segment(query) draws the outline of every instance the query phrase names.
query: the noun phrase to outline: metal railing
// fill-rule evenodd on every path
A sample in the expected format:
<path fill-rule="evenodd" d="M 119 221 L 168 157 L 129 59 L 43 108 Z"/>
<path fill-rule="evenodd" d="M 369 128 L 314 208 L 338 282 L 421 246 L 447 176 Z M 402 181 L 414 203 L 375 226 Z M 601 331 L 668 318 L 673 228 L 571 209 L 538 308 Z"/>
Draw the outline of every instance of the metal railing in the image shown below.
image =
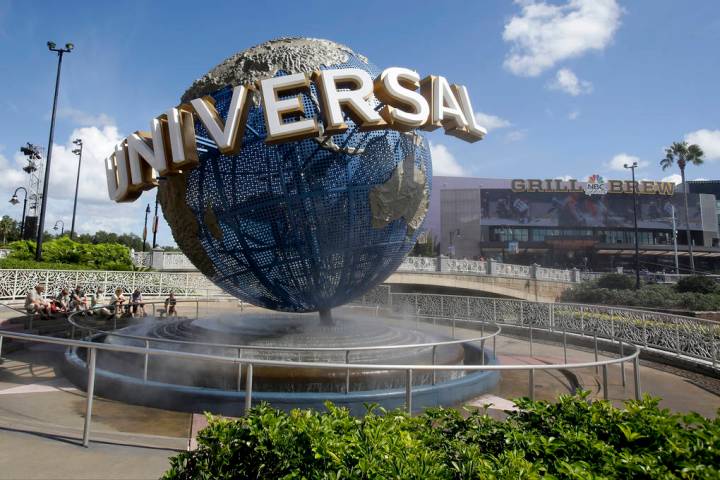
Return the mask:
<path fill-rule="evenodd" d="M 681 357 L 720 371 L 720 322 L 652 311 L 610 306 L 563 303 L 551 303 L 499 298 L 433 294 L 395 293 L 387 286 L 380 286 L 359 298 L 356 303 L 373 306 L 378 305 L 395 311 L 414 312 L 421 311 L 425 314 L 439 317 L 463 319 L 481 318 L 491 323 L 529 328 L 530 332 L 537 330 L 593 336 L 615 341 L 619 339 L 665 356 Z"/>
<path fill-rule="evenodd" d="M 480 343 L 480 348 L 484 352 L 486 340 L 493 340 L 493 357 L 496 352 L 496 344 L 495 337 L 502 331 L 500 326 L 477 321 L 473 321 L 473 325 L 479 328 L 481 335 L 469 338 L 455 339 L 456 321 L 451 322 L 451 333 L 453 340 L 407 344 L 358 346 L 354 347 L 315 347 L 238 344 L 232 344 L 212 342 L 188 341 L 122 333 L 116 332 L 118 315 L 112 315 L 113 323 L 113 330 L 104 329 L 94 326 L 78 323 L 78 319 L 88 319 L 82 312 L 75 312 L 68 317 L 71 328 L 71 338 L 75 338 L 77 329 L 82 337 L 82 331 L 86 332 L 84 337 L 91 338 L 97 335 L 106 335 L 143 342 L 146 349 L 149 349 L 151 344 L 160 345 L 179 345 L 209 347 L 236 351 L 236 358 L 247 357 L 247 352 L 319 352 L 330 353 L 335 352 L 344 353 L 345 365 L 351 364 L 351 353 L 372 351 L 405 350 L 425 348 L 431 348 L 432 365 L 436 364 L 438 347 L 476 343 Z M 199 318 L 200 304 L 204 300 L 179 300 L 178 305 L 195 305 L 195 319 Z M 148 382 L 149 357 L 147 352 L 144 357 L 143 382 Z M 417 329 L 422 319 L 426 324 L 438 319 L 426 316 L 415 316 Z M 345 393 L 350 394 L 350 370 L 346 370 L 345 379 Z M 145 307 L 151 306 L 154 318 L 157 305 L 165 305 L 161 302 L 144 302 Z M 485 364 L 485 356 L 481 354 L 481 364 Z M 435 385 L 435 376 L 433 372 L 432 384 Z M 95 307 L 99 310 L 109 306 Z M 240 369 L 237 378 L 241 378 Z M 486 334 L 486 328 L 491 331 Z"/>
<path fill-rule="evenodd" d="M 0 269 L 0 300 L 11 301 L 24 299 L 28 292 L 40 283 L 48 296 L 54 296 L 63 288 L 73 288 L 78 285 L 87 293 L 95 292 L 99 287 L 108 294 L 118 288 L 128 292 L 140 287 L 146 297 L 165 296 L 172 292 L 179 297 L 228 297 L 225 293 L 200 272 L 164 272 L 64 270 L 8 269 Z"/>
<path fill-rule="evenodd" d="M 633 345 L 626 345 L 633 350 L 631 354 L 605 360 L 596 359 L 592 362 L 585 362 L 554 364 L 510 365 L 440 365 L 418 364 L 405 365 L 397 364 L 358 364 L 255 359 L 246 359 L 234 357 L 172 350 L 156 349 L 94 342 L 83 340 L 65 339 L 20 333 L 9 332 L 0 330 L 0 354 L 4 337 L 17 340 L 62 345 L 69 348 L 86 349 L 86 358 L 87 380 L 85 416 L 82 441 L 83 446 L 89 445 L 96 372 L 97 350 L 153 356 L 161 356 L 192 360 L 198 360 L 233 364 L 246 367 L 244 403 L 246 413 L 251 407 L 253 391 L 253 366 L 271 366 L 289 368 L 307 368 L 368 371 L 396 371 L 405 372 L 405 408 L 412 413 L 413 373 L 419 371 L 500 371 L 523 370 L 528 371 L 529 397 L 534 400 L 535 392 L 535 374 L 537 370 L 571 370 L 594 367 L 602 369 L 603 398 L 608 400 L 608 366 L 619 364 L 623 373 L 623 385 L 625 378 L 625 363 L 633 362 L 635 399 L 639 399 L 641 395 L 639 357 L 640 349 Z M 623 352 L 625 344 L 620 340 L 620 347 Z"/>

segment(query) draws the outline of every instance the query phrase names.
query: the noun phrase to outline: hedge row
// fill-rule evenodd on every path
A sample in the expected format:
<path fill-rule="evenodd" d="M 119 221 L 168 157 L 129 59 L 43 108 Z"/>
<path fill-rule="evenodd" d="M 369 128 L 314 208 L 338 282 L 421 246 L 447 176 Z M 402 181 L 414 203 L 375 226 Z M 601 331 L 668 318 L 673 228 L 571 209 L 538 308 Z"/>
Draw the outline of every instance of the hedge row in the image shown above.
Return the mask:
<path fill-rule="evenodd" d="M 587 402 L 586 393 L 578 396 L 561 396 L 557 403 L 535 402 L 524 399 L 517 401 L 519 411 L 510 413 L 505 421 L 495 420 L 478 410 L 464 416 L 454 409 L 435 408 L 413 418 L 402 412 L 371 408 L 364 418 L 351 417 L 347 410 L 328 404 L 326 413 L 297 409 L 288 414 L 263 405 L 253 409 L 248 416 L 235 420 L 210 417 L 209 426 L 198 434 L 198 450 L 181 453 L 173 458 L 164 479 L 574 479 L 720 479 L 720 421 L 706 419 L 696 414 L 680 415 L 659 408 L 657 399 L 645 398 L 640 402 L 628 401 L 621 410 L 604 401 Z"/>

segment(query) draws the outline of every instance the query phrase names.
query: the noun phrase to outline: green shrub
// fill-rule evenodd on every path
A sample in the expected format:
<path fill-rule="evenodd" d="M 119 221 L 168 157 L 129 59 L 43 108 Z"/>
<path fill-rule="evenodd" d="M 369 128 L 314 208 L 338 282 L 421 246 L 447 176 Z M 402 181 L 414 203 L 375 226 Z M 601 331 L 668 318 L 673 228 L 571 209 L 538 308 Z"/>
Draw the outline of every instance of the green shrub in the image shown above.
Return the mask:
<path fill-rule="evenodd" d="M 692 276 L 684 277 L 679 280 L 676 285 L 676 290 L 681 293 L 685 292 L 689 292 L 705 294 L 718 292 L 718 285 L 716 281 L 710 277 L 699 275 L 694 275 Z"/>
<path fill-rule="evenodd" d="M 434 408 L 412 418 L 400 411 L 371 410 L 364 418 L 353 418 L 347 410 L 327 404 L 327 413 L 295 410 L 288 414 L 263 405 L 253 409 L 248 416 L 235 420 L 210 417 L 209 426 L 198 434 L 198 450 L 181 453 L 171 459 L 171 467 L 162 478 L 169 479 L 539 479 L 636 479 L 673 478 L 720 479 L 720 420 L 711 421 L 696 414 L 680 415 L 659 408 L 657 399 L 646 398 L 640 402 L 628 401 L 621 410 L 604 401 L 587 402 L 586 393 L 578 396 L 561 396 L 557 403 L 533 402 L 526 399 L 516 401 L 520 411 L 510 413 L 506 421 L 495 420 L 477 410 L 464 417 L 455 409 Z"/>
<path fill-rule="evenodd" d="M 678 292 L 674 286 L 663 284 L 650 284 L 644 285 L 638 290 L 617 290 L 605 288 L 600 288 L 596 282 L 586 282 L 565 291 L 561 296 L 561 301 L 605 305 L 632 307 L 640 307 L 671 310 L 676 309 L 683 309 L 695 311 L 713 311 L 720 310 L 720 293 L 710 293 Z"/>
<path fill-rule="evenodd" d="M 34 261 L 35 253 L 35 241 L 20 241 L 12 242 L 8 246 L 12 251 L 8 257 L 0 262 L 0 268 L 39 268 L 72 269 L 123 270 L 132 270 L 133 267 L 129 249 L 121 244 L 85 244 L 75 242 L 66 237 L 62 237 L 43 242 L 43 262 L 39 263 Z"/>
<path fill-rule="evenodd" d="M 634 288 L 635 284 L 634 279 L 626 275 L 617 273 L 612 273 L 601 276 L 597 281 L 598 287 L 614 290 L 625 290 Z"/>
<path fill-rule="evenodd" d="M 18 260 L 14 258 L 7 258 L 3 259 L 0 259 L 0 269 L 30 269 L 53 270 L 92 270 L 93 267 L 77 264 L 69 264 L 50 262 L 37 262 L 33 260 Z"/>

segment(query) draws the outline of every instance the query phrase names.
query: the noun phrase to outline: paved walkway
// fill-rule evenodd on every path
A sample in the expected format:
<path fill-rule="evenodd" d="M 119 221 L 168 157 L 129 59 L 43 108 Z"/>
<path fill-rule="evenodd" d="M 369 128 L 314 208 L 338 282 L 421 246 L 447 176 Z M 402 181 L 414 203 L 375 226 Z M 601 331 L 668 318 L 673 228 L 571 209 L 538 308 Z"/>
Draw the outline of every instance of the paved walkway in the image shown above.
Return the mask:
<path fill-rule="evenodd" d="M 69 383 L 61 374 L 58 367 L 63 360 L 63 350 L 55 347 L 36 345 L 28 349 L 9 353 L 0 368 L 0 479 L 30 478 L 115 479 L 158 478 L 168 467 L 168 457 L 186 448 L 201 422 L 190 414 L 141 407 L 98 398 L 94 403 L 90 449 L 80 446 L 86 395 Z M 643 392 L 663 397 L 662 405 L 676 411 L 696 411 L 706 416 L 714 416 L 720 405 L 720 396 L 710 392 L 700 383 L 662 368 L 657 370 L 652 364 L 643 364 L 641 377 Z M 602 397 L 601 377 L 591 368 L 572 371 L 574 375 L 555 371 L 536 371 L 535 393 L 536 399 L 553 400 L 559 393 L 569 393 L 576 383 L 592 392 L 593 397 Z M 498 337 L 497 350 L 501 363 L 561 363 L 563 359 L 562 347 L 535 342 L 533 357 L 528 356 L 528 343 L 524 340 L 507 337 Z M 495 412 L 512 408 L 511 398 L 528 395 L 528 374 L 525 370 L 504 372 L 499 385 L 494 391 L 470 402 L 478 406 L 493 403 Z M 619 406 L 623 399 L 634 397 L 631 365 L 626 365 L 627 385 L 622 387 L 619 366 L 609 367 L 609 396 Z M 592 351 L 568 350 L 568 362 L 593 360 Z M 477 334 L 457 329 L 458 336 Z"/>

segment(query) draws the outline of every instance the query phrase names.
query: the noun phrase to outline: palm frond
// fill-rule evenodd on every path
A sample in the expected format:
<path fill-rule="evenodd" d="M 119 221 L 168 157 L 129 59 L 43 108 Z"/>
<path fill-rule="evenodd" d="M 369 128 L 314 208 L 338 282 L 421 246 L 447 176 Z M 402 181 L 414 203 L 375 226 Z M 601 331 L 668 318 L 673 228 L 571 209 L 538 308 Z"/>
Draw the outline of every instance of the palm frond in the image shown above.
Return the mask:
<path fill-rule="evenodd" d="M 661 166 L 663 170 L 665 170 L 669 168 L 673 165 L 674 161 L 673 157 L 672 156 L 668 154 L 669 155 L 660 160 L 660 166 Z"/>
<path fill-rule="evenodd" d="M 700 146 L 695 144 L 693 144 L 688 147 L 688 153 L 687 157 L 688 161 L 696 165 L 701 165 L 704 161 L 704 153 Z"/>

